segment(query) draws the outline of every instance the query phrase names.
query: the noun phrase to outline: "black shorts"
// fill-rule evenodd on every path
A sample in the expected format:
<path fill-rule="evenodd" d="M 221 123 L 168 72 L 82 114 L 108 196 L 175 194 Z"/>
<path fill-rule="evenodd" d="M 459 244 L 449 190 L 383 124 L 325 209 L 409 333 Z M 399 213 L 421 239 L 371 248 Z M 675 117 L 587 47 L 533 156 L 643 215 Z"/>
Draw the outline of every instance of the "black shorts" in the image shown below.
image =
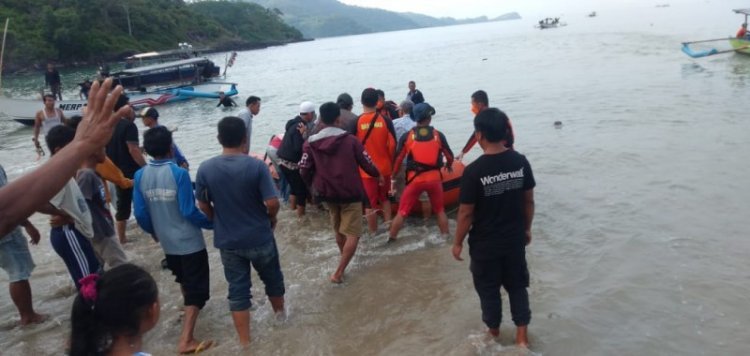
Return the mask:
<path fill-rule="evenodd" d="M 167 266 L 172 272 L 175 277 L 175 281 L 183 287 L 184 306 L 196 306 L 202 309 L 209 298 L 209 266 L 207 250 L 202 250 L 191 254 L 183 255 L 166 255 Z"/>
<path fill-rule="evenodd" d="M 308 194 L 308 190 L 306 184 L 302 178 L 299 170 L 292 170 L 287 168 L 283 166 L 280 166 L 281 169 L 290 186 L 291 190 L 291 194 L 296 197 L 296 204 L 303 207 L 306 205 L 306 201 Z"/>
<path fill-rule="evenodd" d="M 115 217 L 116 221 L 126 221 L 130 218 L 131 214 L 132 200 L 133 192 L 133 188 L 124 189 L 116 186 L 116 192 L 117 200 Z"/>

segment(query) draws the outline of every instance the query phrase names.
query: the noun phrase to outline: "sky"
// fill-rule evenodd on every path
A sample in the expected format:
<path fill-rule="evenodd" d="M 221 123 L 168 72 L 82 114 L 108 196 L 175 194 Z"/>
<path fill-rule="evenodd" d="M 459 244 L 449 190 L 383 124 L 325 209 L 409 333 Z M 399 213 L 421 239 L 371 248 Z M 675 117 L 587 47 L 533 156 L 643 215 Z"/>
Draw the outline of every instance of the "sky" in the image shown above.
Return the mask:
<path fill-rule="evenodd" d="M 634 6 L 647 6 L 652 7 L 657 4 L 668 3 L 672 4 L 688 2 L 690 0 L 575 0 L 571 1 L 561 0 L 338 0 L 344 3 L 352 5 L 377 8 L 400 12 L 413 12 L 438 17 L 447 17 L 462 18 L 483 16 L 494 17 L 510 12 L 518 12 L 523 16 L 558 16 L 567 13 L 587 13 L 593 11 L 600 11 L 612 8 Z"/>

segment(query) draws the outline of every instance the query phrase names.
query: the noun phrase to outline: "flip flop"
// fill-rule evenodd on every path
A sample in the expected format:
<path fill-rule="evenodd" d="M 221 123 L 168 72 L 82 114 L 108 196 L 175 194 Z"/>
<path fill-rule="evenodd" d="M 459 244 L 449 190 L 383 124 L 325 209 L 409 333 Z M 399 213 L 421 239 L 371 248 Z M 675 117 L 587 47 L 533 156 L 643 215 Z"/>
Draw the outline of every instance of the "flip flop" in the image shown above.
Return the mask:
<path fill-rule="evenodd" d="M 210 340 L 206 341 L 205 340 L 200 342 L 198 346 L 193 350 L 191 350 L 182 352 L 180 353 L 184 355 L 187 354 L 198 354 L 208 349 L 212 346 L 213 346 L 214 342 Z"/>

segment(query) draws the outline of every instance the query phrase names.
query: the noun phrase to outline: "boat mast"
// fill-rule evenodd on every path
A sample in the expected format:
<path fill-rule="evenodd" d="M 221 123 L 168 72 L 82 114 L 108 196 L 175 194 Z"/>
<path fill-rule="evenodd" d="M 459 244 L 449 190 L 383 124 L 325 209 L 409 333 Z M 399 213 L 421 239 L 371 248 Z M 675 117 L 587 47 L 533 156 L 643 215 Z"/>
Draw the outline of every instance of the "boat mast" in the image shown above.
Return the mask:
<path fill-rule="evenodd" d="M 6 18 L 3 35 L 2 46 L 0 49 L 0 91 L 2 88 L 2 79 L 3 61 L 6 38 L 9 22 L 9 18 Z"/>

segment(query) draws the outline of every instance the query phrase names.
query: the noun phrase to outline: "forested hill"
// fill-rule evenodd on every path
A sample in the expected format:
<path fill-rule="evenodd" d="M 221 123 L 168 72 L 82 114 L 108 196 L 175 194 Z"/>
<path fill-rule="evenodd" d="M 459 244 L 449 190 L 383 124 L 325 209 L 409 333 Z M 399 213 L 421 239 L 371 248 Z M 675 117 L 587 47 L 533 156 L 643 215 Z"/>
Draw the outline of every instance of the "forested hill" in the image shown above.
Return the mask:
<path fill-rule="evenodd" d="M 299 29 L 307 37 L 313 38 L 389 31 L 480 22 L 521 19 L 517 13 L 506 14 L 497 18 L 492 19 L 481 17 L 467 19 L 437 18 L 419 14 L 409 13 L 400 13 L 378 9 L 347 5 L 335 0 L 242 0 L 259 4 L 270 9 L 279 9 L 287 23 Z M 426 7 L 430 6 L 428 1 L 424 1 Z"/>
<path fill-rule="evenodd" d="M 52 61 L 63 63 L 90 62 L 117 59 L 129 54 L 146 51 L 175 49 L 180 42 L 188 42 L 197 47 L 208 47 L 218 49 L 244 49 L 303 40 L 301 32 L 286 24 L 278 11 L 269 10 L 256 4 L 237 2 L 204 2 L 187 4 L 179 0 L 3 0 L 0 3 L 0 32 L 6 18 L 11 18 L 7 38 L 4 62 L 5 69 L 17 69 Z"/>

